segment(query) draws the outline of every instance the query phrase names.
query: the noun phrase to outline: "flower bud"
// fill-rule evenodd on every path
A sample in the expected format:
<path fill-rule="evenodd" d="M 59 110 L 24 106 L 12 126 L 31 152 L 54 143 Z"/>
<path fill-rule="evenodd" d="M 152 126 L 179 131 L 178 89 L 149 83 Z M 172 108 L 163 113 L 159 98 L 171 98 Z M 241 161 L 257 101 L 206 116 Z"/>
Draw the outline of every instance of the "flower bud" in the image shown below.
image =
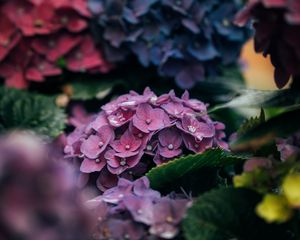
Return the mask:
<path fill-rule="evenodd" d="M 266 195 L 265 195 L 261 203 L 259 203 L 256 207 L 256 214 L 265 220 L 266 222 L 271 223 L 282 223 L 287 221 L 291 218 L 292 214 L 292 210 L 289 206 L 286 199 L 282 196 L 277 195 L 273 194 L 268 194 Z"/>
<path fill-rule="evenodd" d="M 258 168 L 251 172 L 245 172 L 240 175 L 235 176 L 233 179 L 234 186 L 237 188 L 241 187 L 248 188 L 252 189 L 258 192 L 263 193 L 268 191 L 270 178 L 268 172 L 263 169 Z"/>
<path fill-rule="evenodd" d="M 290 205 L 297 208 L 300 208 L 300 174 L 291 174 L 293 175 L 288 175 L 284 180 L 282 186 L 283 193 L 287 200 Z"/>

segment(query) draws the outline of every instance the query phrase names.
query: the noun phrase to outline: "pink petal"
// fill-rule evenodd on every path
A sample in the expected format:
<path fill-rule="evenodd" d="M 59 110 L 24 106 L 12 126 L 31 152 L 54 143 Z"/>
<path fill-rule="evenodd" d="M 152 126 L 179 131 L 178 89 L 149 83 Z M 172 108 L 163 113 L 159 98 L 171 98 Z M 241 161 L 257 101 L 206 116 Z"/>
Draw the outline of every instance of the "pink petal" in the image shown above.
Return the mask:
<path fill-rule="evenodd" d="M 81 36 L 75 36 L 68 34 L 64 33 L 60 33 L 62 34 L 52 36 L 45 38 L 37 38 L 33 40 L 32 45 L 33 49 L 39 53 L 45 55 L 49 61 L 56 61 L 58 58 L 63 56 L 72 50 L 75 46 L 79 44 L 81 40 Z"/>
<path fill-rule="evenodd" d="M 121 135 L 120 141 L 125 149 L 126 149 L 126 145 L 129 145 L 130 147 L 130 151 L 136 151 L 141 145 L 142 141 L 138 138 L 135 137 L 131 132 L 127 130 L 122 136 Z"/>
<path fill-rule="evenodd" d="M 16 28 L 14 24 L 2 13 L 0 24 L 0 30 L 1 28 L 0 37 L 0 45 L 6 45 L 10 40 L 12 36 L 16 31 Z"/>
<path fill-rule="evenodd" d="M 98 157 L 101 152 L 103 152 L 104 148 L 99 146 L 99 142 L 102 140 L 99 136 L 95 135 L 91 135 L 87 140 L 83 141 L 83 142 L 80 149 L 81 149 L 81 152 L 87 157 L 91 159 L 94 159 Z"/>
<path fill-rule="evenodd" d="M 115 155 L 115 151 L 113 150 L 108 150 L 105 154 L 104 156 L 106 160 L 107 158 L 107 164 L 112 167 L 115 168 L 119 167 L 120 166 L 119 157 L 118 159 Z"/>
<path fill-rule="evenodd" d="M 86 128 L 85 132 L 88 133 L 93 129 L 96 131 L 97 131 L 102 127 L 109 124 L 108 123 L 108 122 L 106 117 L 104 113 L 102 111 Z"/>
<path fill-rule="evenodd" d="M 104 125 L 106 126 L 103 126 L 99 129 L 97 135 L 98 133 L 98 137 L 99 135 L 103 143 L 103 147 L 106 147 L 108 143 L 112 141 L 114 138 L 115 137 L 113 129 L 108 125 Z"/>
<path fill-rule="evenodd" d="M 160 155 L 166 158 L 173 158 L 179 156 L 182 152 L 182 150 L 180 149 L 175 149 L 171 150 L 167 147 L 159 147 L 159 151 Z"/>
<path fill-rule="evenodd" d="M 196 136 L 200 136 L 201 138 L 204 137 L 213 137 L 215 135 L 215 131 L 212 125 L 210 125 L 205 123 L 199 122 L 197 127 L 197 131 Z"/>
<path fill-rule="evenodd" d="M 118 109 L 118 110 L 114 112 L 107 117 L 110 124 L 115 127 L 119 127 L 125 124 L 133 118 L 134 112 L 130 110 L 126 111 L 121 109 Z"/>
<path fill-rule="evenodd" d="M 150 105 L 146 103 L 141 103 L 143 104 L 140 104 L 136 110 L 136 116 L 141 120 L 152 119 L 150 118 L 154 116 L 151 116 L 151 112 L 153 109 Z"/>
<path fill-rule="evenodd" d="M 110 146 L 117 152 L 121 152 L 124 151 L 124 147 L 121 143 L 120 140 L 115 140 L 117 141 L 112 142 Z"/>
<path fill-rule="evenodd" d="M 159 129 L 163 128 L 165 124 L 164 125 L 164 120 L 168 118 L 167 117 L 164 111 L 160 109 L 153 109 L 151 112 L 152 122 L 149 124 L 148 129 L 151 131 L 159 130 Z"/>
<path fill-rule="evenodd" d="M 105 191 L 117 185 L 118 179 L 118 177 L 117 176 L 112 174 L 105 168 L 104 168 L 99 175 L 99 176 L 96 181 L 97 188 L 104 192 Z"/>
<path fill-rule="evenodd" d="M 123 152 L 119 152 L 115 154 L 116 156 L 122 158 L 126 158 L 138 155 L 139 151 L 133 151 L 135 152 L 131 151 L 125 151 Z"/>
<path fill-rule="evenodd" d="M 127 164 L 128 164 L 130 168 L 132 168 L 138 164 L 141 158 L 144 153 L 145 152 L 140 152 L 138 155 L 127 158 L 126 157 Z"/>
<path fill-rule="evenodd" d="M 87 22 L 85 20 L 81 19 L 73 19 L 75 20 L 71 20 L 67 26 L 68 30 L 71 32 L 79 32 L 87 28 Z"/>
<path fill-rule="evenodd" d="M 5 79 L 5 85 L 9 87 L 13 87 L 21 89 L 26 88 L 28 87 L 28 83 L 24 77 L 23 73 L 21 72 L 16 72 L 16 73 L 10 76 Z"/>
<path fill-rule="evenodd" d="M 158 137 L 159 139 L 160 144 L 164 147 L 166 147 L 170 144 L 172 144 L 175 149 L 180 147 L 182 140 L 181 136 L 177 130 L 173 128 L 169 128 L 165 129 L 160 132 Z"/>
<path fill-rule="evenodd" d="M 106 164 L 106 162 L 104 158 L 99 159 L 100 161 L 101 162 L 96 162 L 96 160 L 92 160 L 92 159 L 85 158 L 81 164 L 80 169 L 81 172 L 86 173 L 98 172 L 101 171 Z"/>
<path fill-rule="evenodd" d="M 134 115 L 133 120 L 133 126 L 140 130 L 141 131 L 145 133 L 149 133 L 150 131 L 148 130 L 148 126 L 145 121 L 146 120 L 141 120 L 141 119 L 136 116 L 138 115 Z"/>
<path fill-rule="evenodd" d="M 114 168 L 109 165 L 108 164 L 108 169 L 112 174 L 119 175 L 124 172 L 124 171 L 128 169 L 128 166 L 127 165 L 123 167 L 121 166 L 120 166 L 116 168 Z"/>
<path fill-rule="evenodd" d="M 32 81 L 35 81 L 40 82 L 44 81 L 44 78 L 40 71 L 39 71 L 36 69 L 32 67 L 33 68 L 29 68 L 26 72 L 26 78 Z"/>

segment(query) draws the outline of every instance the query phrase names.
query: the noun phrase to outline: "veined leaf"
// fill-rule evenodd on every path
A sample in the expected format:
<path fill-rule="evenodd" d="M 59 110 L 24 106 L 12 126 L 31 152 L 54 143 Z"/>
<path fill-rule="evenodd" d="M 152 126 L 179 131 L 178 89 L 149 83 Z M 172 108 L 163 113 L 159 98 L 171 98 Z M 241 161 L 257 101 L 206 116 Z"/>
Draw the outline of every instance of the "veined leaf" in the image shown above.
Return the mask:
<path fill-rule="evenodd" d="M 257 217 L 254 210 L 257 203 L 261 200 L 261 196 L 253 191 L 245 189 L 221 188 L 205 193 L 195 200 L 191 208 L 188 210 L 186 219 L 183 222 L 183 228 L 185 239 L 190 240 L 229 240 L 233 239 L 240 240 L 251 240 L 255 239 L 259 240 L 272 239 L 289 239 L 284 237 L 284 234 L 281 230 L 280 226 L 273 226 L 267 224 Z"/>
<path fill-rule="evenodd" d="M 236 151 L 253 150 L 257 150 L 264 145 L 274 141 L 276 137 L 285 137 L 299 130 L 300 130 L 300 109 L 296 109 L 291 111 L 285 112 L 266 121 L 260 124 L 248 131 L 244 134 L 240 135 L 232 144 L 231 142 L 231 148 Z"/>
<path fill-rule="evenodd" d="M 156 167 L 152 169 L 147 173 L 147 177 L 150 179 L 151 187 L 158 190 L 165 189 L 174 189 L 170 186 L 178 185 L 181 184 L 181 180 L 183 180 L 191 175 L 196 174 L 200 174 L 200 170 L 207 168 L 213 169 L 214 168 L 220 168 L 226 166 L 244 161 L 246 157 L 234 155 L 229 152 L 219 149 L 211 149 L 201 154 L 189 155 L 184 157 L 178 158 L 169 162 Z"/>
<path fill-rule="evenodd" d="M 261 111 L 260 115 L 256 117 L 252 117 L 246 120 L 241 126 L 238 130 L 237 132 L 238 136 L 240 136 L 246 133 L 254 128 L 260 124 L 263 124 L 261 123 L 265 122 L 265 114 L 263 109 L 261 109 Z"/>

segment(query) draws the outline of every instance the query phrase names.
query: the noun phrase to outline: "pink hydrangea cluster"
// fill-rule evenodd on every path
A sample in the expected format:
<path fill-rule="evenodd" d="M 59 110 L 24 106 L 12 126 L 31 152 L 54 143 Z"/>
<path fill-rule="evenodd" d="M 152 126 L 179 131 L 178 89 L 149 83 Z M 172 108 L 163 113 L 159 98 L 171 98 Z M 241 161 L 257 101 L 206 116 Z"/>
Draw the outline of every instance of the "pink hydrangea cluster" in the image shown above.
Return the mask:
<path fill-rule="evenodd" d="M 88 181 L 91 174 L 98 174 L 97 185 L 99 189 L 103 191 L 108 188 L 116 184 L 118 174 L 126 178 L 130 178 L 142 175 L 148 169 L 152 166 L 165 163 L 184 154 L 193 153 L 201 153 L 207 149 L 219 147 L 224 149 L 228 149 L 228 145 L 223 141 L 225 134 L 223 131 L 225 127 L 222 123 L 213 121 L 207 114 L 207 106 L 203 103 L 197 100 L 189 98 L 189 93 L 186 91 L 181 98 L 176 97 L 174 91 L 165 94 L 158 97 L 147 87 L 142 95 L 132 91 L 128 94 L 123 95 L 103 106 L 101 112 L 88 124 L 77 127 L 74 132 L 69 135 L 67 139 L 67 144 L 65 148 L 66 157 L 74 159 L 76 163 L 80 165 L 81 179 L 80 184 L 85 185 Z"/>
<path fill-rule="evenodd" d="M 1 1 L 0 6 L 1 19 L 0 24 L 0 76 L 5 78 L 6 85 L 21 88 L 27 87 L 30 81 L 39 82 L 44 81 L 46 77 L 55 76 L 61 74 L 62 70 L 58 65 L 58 61 L 63 59 L 68 70 L 76 72 L 88 71 L 89 72 L 107 72 L 112 66 L 104 60 L 101 52 L 95 45 L 91 36 L 86 31 L 88 27 L 88 20 L 90 17 L 90 13 L 87 9 L 87 5 L 85 0 L 11 0 L 9 1 Z"/>

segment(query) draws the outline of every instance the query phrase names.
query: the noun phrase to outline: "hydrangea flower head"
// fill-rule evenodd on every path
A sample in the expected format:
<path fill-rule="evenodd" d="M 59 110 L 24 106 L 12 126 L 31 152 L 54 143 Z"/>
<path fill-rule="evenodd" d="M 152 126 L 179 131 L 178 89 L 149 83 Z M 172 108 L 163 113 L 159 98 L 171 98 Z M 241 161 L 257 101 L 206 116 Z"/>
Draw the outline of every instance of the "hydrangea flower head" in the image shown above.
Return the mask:
<path fill-rule="evenodd" d="M 272 0 L 250 0 L 246 6 L 238 15 L 236 21 L 238 24 L 242 25 L 252 18 L 255 20 L 254 27 L 256 31 L 255 36 L 255 50 L 271 57 L 271 61 L 275 68 L 274 76 L 277 87 L 280 88 L 284 87 L 292 76 L 297 82 L 300 74 L 299 66 L 300 62 L 300 49 L 299 45 L 300 37 L 300 5 L 298 0 L 284 0 L 280 1 Z"/>
<path fill-rule="evenodd" d="M 125 239 L 127 238 L 139 240 L 144 239 L 173 239 L 178 233 L 180 224 L 190 203 L 189 199 L 179 198 L 172 198 L 169 196 L 162 197 L 159 192 L 150 189 L 149 185 L 149 181 L 146 177 L 142 177 L 133 182 L 120 178 L 116 187 L 110 189 L 106 191 L 100 196 L 93 199 L 88 202 L 93 210 L 98 221 L 94 235 L 99 239 L 105 238 L 118 239 Z"/>
<path fill-rule="evenodd" d="M 27 88 L 30 82 L 42 82 L 48 77 L 61 75 L 62 71 L 58 63 L 59 60 L 64 60 L 67 70 L 75 72 L 108 72 L 113 66 L 104 60 L 101 50 L 96 47 L 94 42 L 88 31 L 88 21 L 91 15 L 87 8 L 87 2 L 82 0 L 76 0 L 72 1 L 66 0 L 59 1 L 53 0 L 12 0 L 0 2 L 0 12 L 2 17 L 0 25 L 1 30 L 0 35 L 0 77 L 4 78 L 7 86 L 22 88 Z"/>
<path fill-rule="evenodd" d="M 233 17 L 241 6 L 238 1 L 230 0 L 223 1 L 219 0 L 208 1 L 190 0 L 165 0 L 161 1 L 153 0 L 142 1 L 136 0 L 125 1 L 113 0 L 88 0 L 89 7 L 94 16 L 94 22 L 97 27 L 95 34 L 102 42 L 104 49 L 106 58 L 111 61 L 123 61 L 128 54 L 134 54 L 142 66 L 146 67 L 153 65 L 157 66 L 159 74 L 163 76 L 175 78 L 177 84 L 183 88 L 191 88 L 199 81 L 203 81 L 205 77 L 210 76 L 218 67 L 236 62 L 238 58 L 241 46 L 247 39 L 249 35 L 249 29 L 237 27 L 232 24 Z"/>
<path fill-rule="evenodd" d="M 94 116 L 90 122 L 86 124 L 79 124 L 75 131 L 69 135 L 65 149 L 66 157 L 71 158 L 80 163 L 80 173 L 93 178 L 98 175 L 97 185 L 103 190 L 103 186 L 106 185 L 112 186 L 107 182 L 116 182 L 118 176 L 131 179 L 139 176 L 144 173 L 149 168 L 155 165 L 165 163 L 184 154 L 193 153 L 200 153 L 209 148 L 214 148 L 218 147 L 228 149 L 227 143 L 222 140 L 225 136 L 223 131 L 225 127 L 223 124 L 214 121 L 208 116 L 205 104 L 195 99 L 190 99 L 187 92 L 180 98 L 176 97 L 174 91 L 160 96 L 157 96 L 147 87 L 142 95 L 132 91 L 128 94 L 123 95 L 103 106 L 101 111 L 98 115 Z"/>

